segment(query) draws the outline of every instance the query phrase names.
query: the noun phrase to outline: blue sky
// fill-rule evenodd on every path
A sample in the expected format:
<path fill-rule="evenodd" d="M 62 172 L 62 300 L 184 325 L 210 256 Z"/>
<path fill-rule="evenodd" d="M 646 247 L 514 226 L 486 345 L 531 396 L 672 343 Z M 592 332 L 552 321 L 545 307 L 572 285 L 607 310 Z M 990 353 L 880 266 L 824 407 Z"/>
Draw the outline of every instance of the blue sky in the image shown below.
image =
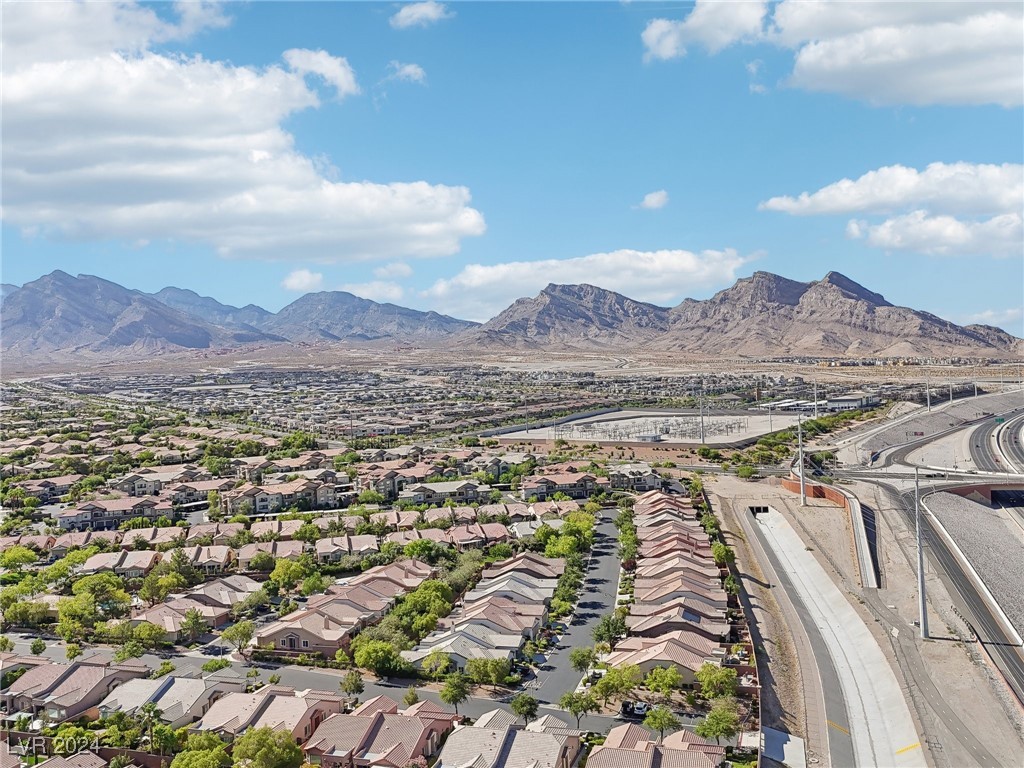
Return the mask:
<path fill-rule="evenodd" d="M 550 282 L 589 282 L 662 305 L 708 296 L 758 269 L 808 281 L 835 269 L 898 302 L 960 322 L 987 321 L 1024 336 L 1022 21 L 1017 3 L 441 3 L 4 4 L 3 281 L 22 284 L 54 269 L 94 274 L 149 292 L 174 284 L 234 304 L 256 303 L 275 311 L 308 290 L 346 289 L 371 298 L 481 320 Z"/>

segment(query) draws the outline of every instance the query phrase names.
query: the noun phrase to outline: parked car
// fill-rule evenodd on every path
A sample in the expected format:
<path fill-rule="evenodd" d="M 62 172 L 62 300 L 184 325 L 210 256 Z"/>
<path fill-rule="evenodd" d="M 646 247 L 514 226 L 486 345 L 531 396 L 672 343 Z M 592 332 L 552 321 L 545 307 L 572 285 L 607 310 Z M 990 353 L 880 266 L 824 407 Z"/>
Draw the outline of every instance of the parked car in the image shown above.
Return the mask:
<path fill-rule="evenodd" d="M 632 705 L 633 714 L 638 717 L 645 717 L 650 710 L 650 706 L 645 702 L 637 702 Z"/>

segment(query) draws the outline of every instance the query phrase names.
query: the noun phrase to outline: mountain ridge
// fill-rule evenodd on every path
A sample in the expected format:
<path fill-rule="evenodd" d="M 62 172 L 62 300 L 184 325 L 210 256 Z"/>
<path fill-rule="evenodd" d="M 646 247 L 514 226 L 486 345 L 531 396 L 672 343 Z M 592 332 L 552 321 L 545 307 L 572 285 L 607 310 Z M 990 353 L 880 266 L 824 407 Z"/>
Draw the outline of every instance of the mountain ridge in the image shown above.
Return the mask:
<path fill-rule="evenodd" d="M 760 270 L 703 300 L 685 299 L 674 307 L 661 307 L 589 284 L 549 284 L 535 296 L 519 298 L 484 324 L 365 299 L 339 290 L 305 294 L 275 313 L 251 303 L 240 309 L 187 289 L 168 287 L 149 295 L 100 278 L 55 271 L 23 286 L 7 288 L 0 309 L 3 352 L 8 355 L 29 357 L 56 353 L 125 356 L 291 343 L 376 345 L 382 342 L 483 350 L 513 349 L 602 351 L 622 350 L 745 357 L 800 355 L 833 357 L 962 355 L 993 356 L 1024 353 L 1024 342 L 999 328 L 977 324 L 960 326 L 931 314 L 896 305 L 840 273 L 830 271 L 820 280 L 801 282 Z"/>

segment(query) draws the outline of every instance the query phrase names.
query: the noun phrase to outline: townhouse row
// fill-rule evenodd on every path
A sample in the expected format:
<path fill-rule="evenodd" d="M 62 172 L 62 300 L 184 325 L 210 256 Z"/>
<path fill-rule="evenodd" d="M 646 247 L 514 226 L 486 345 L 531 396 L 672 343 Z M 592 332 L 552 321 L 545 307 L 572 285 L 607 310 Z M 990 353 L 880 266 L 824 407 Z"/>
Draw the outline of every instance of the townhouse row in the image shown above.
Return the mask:
<path fill-rule="evenodd" d="M 549 606 L 565 564 L 563 559 L 544 557 L 531 552 L 524 552 L 485 569 L 478 583 L 464 595 L 451 614 L 440 621 L 436 629 L 422 639 L 416 647 L 402 652 L 402 657 L 416 668 L 432 653 L 439 652 L 447 655 L 452 666 L 463 670 L 470 659 L 499 659 L 511 661 L 518 656 L 519 650 L 526 640 L 536 639 L 547 622 Z"/>

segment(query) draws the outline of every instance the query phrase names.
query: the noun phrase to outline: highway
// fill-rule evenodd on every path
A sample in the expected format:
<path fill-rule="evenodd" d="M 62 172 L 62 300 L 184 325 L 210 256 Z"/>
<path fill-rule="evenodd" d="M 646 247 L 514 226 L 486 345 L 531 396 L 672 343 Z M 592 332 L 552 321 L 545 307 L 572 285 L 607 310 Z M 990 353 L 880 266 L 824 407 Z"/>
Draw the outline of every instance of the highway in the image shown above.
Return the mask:
<path fill-rule="evenodd" d="M 976 466 L 980 471 L 999 472 L 1008 472 L 1013 470 L 1003 463 L 996 445 L 996 433 L 1004 424 L 993 417 L 974 430 L 971 436 L 970 450 Z"/>
<path fill-rule="evenodd" d="M 1024 473 L 1024 414 L 1019 417 L 1008 420 L 996 433 L 996 437 L 1005 459 L 1009 459 L 1012 466 L 1009 467 L 1010 471 L 1015 471 L 1019 473 Z"/>

